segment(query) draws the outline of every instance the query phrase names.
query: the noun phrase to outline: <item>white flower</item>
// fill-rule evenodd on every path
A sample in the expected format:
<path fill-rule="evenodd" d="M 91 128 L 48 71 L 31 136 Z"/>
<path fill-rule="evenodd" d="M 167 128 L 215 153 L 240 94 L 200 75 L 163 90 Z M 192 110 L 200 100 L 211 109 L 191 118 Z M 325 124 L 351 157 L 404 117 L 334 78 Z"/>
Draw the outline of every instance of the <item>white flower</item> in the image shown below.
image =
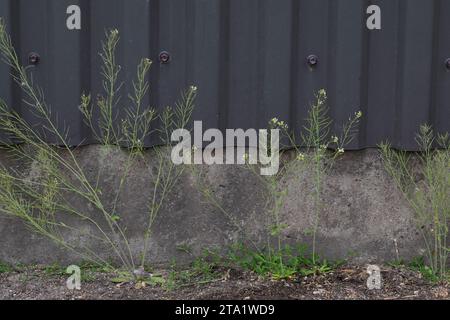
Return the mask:
<path fill-rule="evenodd" d="M 342 154 L 346 151 L 342 148 L 338 148 L 337 152 L 339 153 L 337 154 Z"/>
<path fill-rule="evenodd" d="M 321 104 L 325 102 L 327 99 L 327 94 L 325 89 L 320 89 L 318 93 L 317 99 L 318 97 L 318 102 Z"/>
<path fill-rule="evenodd" d="M 285 129 L 286 130 L 288 129 L 288 125 L 283 121 L 279 121 L 279 119 L 278 118 L 274 118 L 269 121 L 269 125 L 270 125 L 275 128 Z"/>
<path fill-rule="evenodd" d="M 333 136 L 332 138 L 332 142 L 334 143 L 338 143 L 339 139 L 337 136 Z"/>
<path fill-rule="evenodd" d="M 282 121 L 278 123 L 278 126 L 282 129 L 288 129 L 288 125 L 283 121 Z"/>
<path fill-rule="evenodd" d="M 356 118 L 358 119 L 362 117 L 363 115 L 362 111 L 359 111 L 355 113 Z"/>
<path fill-rule="evenodd" d="M 191 86 L 190 88 L 192 92 L 196 92 L 198 90 L 197 86 L 193 86 L 195 85 Z"/>
<path fill-rule="evenodd" d="M 305 155 L 302 153 L 300 153 L 299 155 L 298 153 L 297 160 L 302 161 L 306 160 L 305 159 Z"/>

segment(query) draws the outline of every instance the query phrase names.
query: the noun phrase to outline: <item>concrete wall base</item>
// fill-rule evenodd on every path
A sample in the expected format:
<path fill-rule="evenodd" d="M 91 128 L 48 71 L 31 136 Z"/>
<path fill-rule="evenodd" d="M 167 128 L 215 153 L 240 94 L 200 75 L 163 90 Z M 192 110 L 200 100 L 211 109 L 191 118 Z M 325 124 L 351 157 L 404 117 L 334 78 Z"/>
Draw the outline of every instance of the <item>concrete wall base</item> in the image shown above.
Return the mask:
<path fill-rule="evenodd" d="M 320 217 L 317 238 L 317 248 L 321 256 L 330 259 L 348 259 L 360 262 L 386 262 L 400 258 L 409 259 L 423 254 L 423 242 L 414 221 L 413 213 L 383 168 L 378 150 L 370 149 L 364 151 L 348 152 L 339 160 L 327 179 L 324 192 L 325 207 Z M 235 224 L 215 207 L 206 202 L 195 186 L 192 176 L 187 174 L 183 176 L 154 225 L 148 256 L 149 263 L 167 263 L 175 259 L 180 262 L 187 262 L 207 248 L 218 248 L 224 251 L 231 244 L 241 241 L 253 242 L 263 245 L 266 241 L 267 220 L 266 197 L 258 178 L 242 166 L 211 166 L 205 168 L 212 189 L 222 205 L 233 217 Z M 11 263 L 75 263 L 80 261 L 79 257 L 56 246 L 50 241 L 30 231 L 23 222 L 13 218 L 6 218 L 0 215 L 0 260 Z M 142 249 L 143 226 L 146 221 L 146 211 L 152 188 L 147 169 L 142 161 L 133 166 L 123 192 L 118 209 L 133 251 L 137 257 Z M 314 219 L 311 195 L 312 184 L 306 174 L 290 176 L 281 182 L 287 186 L 289 191 L 280 219 L 288 226 L 282 235 L 286 242 L 311 245 L 311 236 L 307 233 L 312 227 Z M 99 146 L 85 146 L 77 151 L 79 160 L 92 180 L 96 178 L 97 172 L 101 170 L 102 191 L 107 203 L 112 200 L 118 185 L 126 156 L 124 151 L 106 150 Z M 114 259 L 114 255 L 100 244 L 79 235 L 67 235 L 80 243 L 88 246 L 104 257 Z M 29 165 L 14 163 L 2 152 L 0 161 L 3 165 L 16 166 L 31 176 L 37 174 L 33 164 Z M 74 197 L 74 205 L 93 214 L 94 210 L 83 201 Z M 83 223 L 71 220 L 72 225 L 95 232 Z M 150 150 L 145 156 L 151 162 L 154 156 Z"/>

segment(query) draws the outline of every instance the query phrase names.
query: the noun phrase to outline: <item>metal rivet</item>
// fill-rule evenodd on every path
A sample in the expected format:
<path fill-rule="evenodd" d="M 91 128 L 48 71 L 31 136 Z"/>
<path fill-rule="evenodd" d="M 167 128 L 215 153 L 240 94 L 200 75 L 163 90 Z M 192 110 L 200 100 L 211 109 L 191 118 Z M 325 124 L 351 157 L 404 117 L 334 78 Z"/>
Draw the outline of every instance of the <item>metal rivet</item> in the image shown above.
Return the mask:
<path fill-rule="evenodd" d="M 450 70 L 450 58 L 448 58 L 445 63 L 447 69 Z"/>
<path fill-rule="evenodd" d="M 31 53 L 30 53 L 28 57 L 29 63 L 29 64 L 33 65 L 37 65 L 40 61 L 41 59 L 39 54 L 34 52 L 33 52 Z"/>
<path fill-rule="evenodd" d="M 166 51 L 162 51 L 159 55 L 159 59 L 162 64 L 166 64 L 170 62 L 171 58 L 170 53 Z"/>
<path fill-rule="evenodd" d="M 313 54 L 307 57 L 307 62 L 310 67 L 314 67 L 318 64 L 319 60 L 318 56 L 317 56 Z"/>

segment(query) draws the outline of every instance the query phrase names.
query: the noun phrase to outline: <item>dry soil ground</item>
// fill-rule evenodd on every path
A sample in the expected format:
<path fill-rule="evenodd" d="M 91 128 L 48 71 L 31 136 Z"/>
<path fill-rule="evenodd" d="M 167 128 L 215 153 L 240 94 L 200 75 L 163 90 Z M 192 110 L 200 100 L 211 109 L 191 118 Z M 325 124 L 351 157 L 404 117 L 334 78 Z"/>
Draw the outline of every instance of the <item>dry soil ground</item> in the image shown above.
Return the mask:
<path fill-rule="evenodd" d="M 343 266 L 331 273 L 324 275 L 299 278 L 288 281 L 274 281 L 262 279 L 251 273 L 230 269 L 223 269 L 217 270 L 218 278 L 206 284 L 193 283 L 170 289 L 163 286 L 147 286 L 143 288 L 136 288 L 136 284 L 130 283 L 119 284 L 111 282 L 112 275 L 103 273 L 96 273 L 90 276 L 89 280 L 83 281 L 81 291 L 71 291 L 66 288 L 66 283 L 67 276 L 62 274 L 51 274 L 42 267 L 30 267 L 0 274 L 0 299 L 63 299 L 67 300 L 80 299 L 208 299 L 242 299 L 246 300 L 259 299 L 379 299 L 449 299 L 449 284 L 433 284 L 422 278 L 420 273 L 404 268 L 382 267 L 382 290 L 368 290 L 366 283 L 368 275 L 365 267 Z"/>

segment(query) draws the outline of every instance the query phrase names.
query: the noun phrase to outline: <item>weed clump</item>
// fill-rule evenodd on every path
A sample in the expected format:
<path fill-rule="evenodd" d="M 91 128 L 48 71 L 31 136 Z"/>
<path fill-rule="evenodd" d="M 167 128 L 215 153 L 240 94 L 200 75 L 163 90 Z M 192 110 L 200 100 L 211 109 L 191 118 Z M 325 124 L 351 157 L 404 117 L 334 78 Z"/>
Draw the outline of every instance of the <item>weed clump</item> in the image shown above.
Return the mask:
<path fill-rule="evenodd" d="M 387 171 L 415 213 L 415 218 L 418 228 L 422 234 L 426 249 L 426 261 L 428 265 L 418 268 L 441 280 L 446 280 L 449 276 L 447 266 L 449 251 L 447 243 L 448 237 L 448 228 L 450 221 L 450 138 L 448 134 L 435 134 L 430 126 L 422 125 L 416 139 L 421 151 L 415 155 L 420 160 L 416 163 L 411 153 L 394 150 L 388 142 L 380 145 L 382 158 Z"/>
<path fill-rule="evenodd" d="M 162 145 L 169 145 L 173 130 L 186 128 L 193 112 L 197 89 L 194 85 L 185 90 L 175 107 L 167 107 L 161 112 L 143 104 L 150 88 L 146 78 L 151 66 L 150 59 L 143 59 L 139 62 L 127 103 L 120 98 L 123 86 L 119 79 L 121 67 L 117 62 L 115 52 L 120 39 L 118 30 L 107 31 L 100 54 L 103 92 L 98 94 L 96 101 L 92 101 L 90 94 L 82 94 L 79 109 L 86 123 L 90 127 L 96 142 L 104 147 L 103 151 L 120 150 L 123 146 L 127 147 L 127 158 L 119 178 L 120 182 L 112 198 L 104 195 L 101 189 L 102 168 L 92 175 L 87 173 L 78 159 L 74 148 L 68 139 L 69 127 L 60 128 L 53 111 L 44 99 L 44 94 L 34 81 L 30 70 L 21 64 L 5 26 L 4 21 L 0 19 L 0 54 L 12 71 L 11 75 L 22 91 L 25 105 L 43 123 L 39 129 L 10 108 L 0 99 L 0 129 L 10 137 L 22 144 L 3 143 L 14 157 L 27 161 L 40 170 L 39 178 L 31 180 L 21 172 L 5 167 L 0 167 L 0 214 L 21 219 L 32 231 L 50 239 L 64 249 L 78 254 L 83 260 L 112 269 L 117 269 L 87 242 L 76 241 L 68 234 L 75 233 L 78 237 L 87 237 L 110 249 L 120 263 L 120 267 L 133 277 L 137 270 L 145 265 L 153 226 L 162 208 L 184 170 L 184 166 L 175 166 L 170 159 L 170 153 L 164 148 L 154 148 L 156 161 L 151 163 L 144 158 L 145 140 L 155 134 Z M 129 181 L 129 172 L 138 161 L 145 163 L 151 192 L 148 196 L 148 208 L 142 243 L 143 251 L 138 255 L 132 251 L 127 234 L 127 227 L 124 222 L 123 215 L 118 208 L 125 187 Z M 88 213 L 78 208 L 77 202 L 84 202 L 96 212 Z M 49 136 L 54 137 L 55 144 L 47 143 Z"/>

